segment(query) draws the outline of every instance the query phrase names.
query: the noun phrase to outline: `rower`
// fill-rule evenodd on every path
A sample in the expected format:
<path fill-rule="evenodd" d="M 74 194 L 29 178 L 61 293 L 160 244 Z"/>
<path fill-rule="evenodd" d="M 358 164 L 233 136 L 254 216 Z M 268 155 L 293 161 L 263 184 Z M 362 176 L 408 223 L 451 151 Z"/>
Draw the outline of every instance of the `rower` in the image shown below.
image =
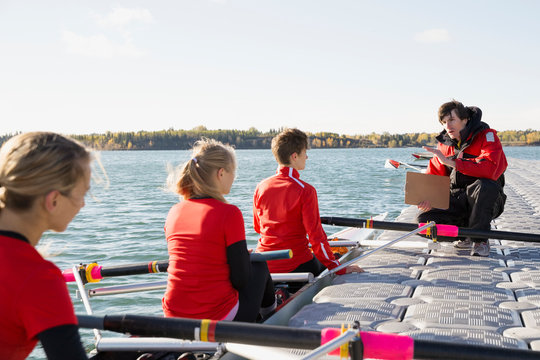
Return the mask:
<path fill-rule="evenodd" d="M 275 309 L 276 303 L 272 281 L 265 261 L 251 263 L 246 243 L 243 217 L 239 208 L 227 202 L 223 196 L 229 193 L 235 178 L 236 168 L 236 158 L 233 148 L 211 139 L 203 139 L 195 143 L 191 158 L 182 165 L 176 173 L 169 176 L 170 184 L 184 199 L 171 208 L 165 223 L 165 233 L 169 253 L 168 278 L 167 289 L 162 302 L 165 316 L 201 319 L 228 320 L 254 322 L 259 315 L 263 317 Z"/>
<path fill-rule="evenodd" d="M 278 163 L 277 174 L 258 183 L 254 195 L 253 204 L 254 230 L 261 235 L 256 251 L 268 251 L 292 248 L 293 254 L 293 259 L 268 261 L 268 266 L 271 273 L 282 272 L 310 272 L 317 276 L 326 268 L 332 269 L 340 265 L 339 261 L 335 259 L 320 221 L 317 193 L 314 187 L 299 178 L 299 171 L 304 170 L 307 160 L 308 138 L 305 133 L 297 129 L 286 129 L 272 139 L 272 151 Z M 363 271 L 358 265 L 352 265 L 341 270 L 338 274 Z M 307 243 L 311 244 L 312 252 Z"/>
<path fill-rule="evenodd" d="M 57 134 L 44 132 L 22 133 L 9 139 L 0 150 L 0 284 L 0 358 L 13 360 L 26 359 L 39 339 L 48 359 L 88 359 L 81 343 L 72 303 L 61 271 L 52 262 L 46 261 L 35 248 L 44 232 L 50 230 L 61 232 L 65 230 L 72 219 L 85 204 L 84 198 L 90 186 L 90 153 L 85 147 L 73 140 Z"/>

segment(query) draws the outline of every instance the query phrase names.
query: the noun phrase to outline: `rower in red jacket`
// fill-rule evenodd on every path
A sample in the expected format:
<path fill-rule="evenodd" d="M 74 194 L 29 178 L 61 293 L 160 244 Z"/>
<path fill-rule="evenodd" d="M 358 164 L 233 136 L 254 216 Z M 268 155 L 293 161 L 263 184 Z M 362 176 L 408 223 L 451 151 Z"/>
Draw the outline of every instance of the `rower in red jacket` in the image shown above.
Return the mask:
<path fill-rule="evenodd" d="M 476 107 L 466 107 L 461 103 L 455 100 L 442 105 L 439 109 L 439 120 L 445 129 L 437 136 L 438 144 L 437 149 L 423 147 L 435 155 L 430 161 L 426 173 L 445 176 L 450 176 L 450 204 L 448 210 L 434 209 L 426 200 L 418 205 L 421 212 L 417 218 L 419 222 L 434 221 L 438 223 L 450 224 L 480 230 L 490 230 L 491 220 L 497 217 L 503 212 L 506 196 L 503 191 L 504 181 L 504 172 L 507 167 L 507 161 L 496 131 L 492 129 L 485 123 L 481 121 L 482 111 Z M 459 248 L 471 248 L 471 255 L 484 256 L 489 256 L 490 247 L 488 239 L 467 238 L 456 241 L 454 245 Z"/>
<path fill-rule="evenodd" d="M 260 182 L 255 191 L 253 203 L 254 225 L 255 231 L 261 235 L 257 248 L 260 252 L 275 250 L 292 249 L 293 255 L 291 259 L 267 261 L 270 272 L 311 272 L 315 275 L 319 274 L 326 268 L 332 269 L 340 265 L 339 261 L 335 259 L 327 240 L 327 236 L 324 231 L 321 224 L 316 190 L 313 186 L 299 179 L 299 170 L 303 170 L 306 164 L 308 143 L 306 134 L 297 129 L 287 129 L 276 136 L 272 141 L 272 151 L 279 165 L 276 175 L 268 178 Z M 351 265 L 337 273 L 362 272 L 361 268 L 355 265 Z M 309 248 L 308 242 L 312 244 L 313 254 Z"/>
<path fill-rule="evenodd" d="M 174 185 L 176 191 L 184 200 L 173 206 L 170 210 L 165 223 L 165 232 L 169 254 L 168 279 L 167 289 L 162 301 L 165 317 L 182 317 L 187 318 L 255 322 L 259 314 L 263 319 L 277 307 L 272 280 L 265 261 L 251 263 L 246 241 L 243 217 L 239 208 L 227 202 L 224 196 L 230 192 L 236 173 L 236 158 L 233 148 L 211 139 L 203 139 L 196 142 L 193 148 L 192 158 L 184 163 Z"/>
<path fill-rule="evenodd" d="M 87 359 L 78 331 L 77 320 L 65 281 L 59 268 L 51 262 L 44 259 L 35 248 L 46 230 L 61 232 L 65 230 L 72 219 L 85 204 L 85 196 L 90 186 L 91 171 L 90 167 L 91 155 L 88 149 L 75 141 L 55 133 L 43 132 L 31 132 L 17 135 L 9 139 L 0 149 L 0 285 L 0 360 L 22 360 L 27 358 L 39 340 L 48 359 L 53 360 L 67 359 L 72 360 Z"/>

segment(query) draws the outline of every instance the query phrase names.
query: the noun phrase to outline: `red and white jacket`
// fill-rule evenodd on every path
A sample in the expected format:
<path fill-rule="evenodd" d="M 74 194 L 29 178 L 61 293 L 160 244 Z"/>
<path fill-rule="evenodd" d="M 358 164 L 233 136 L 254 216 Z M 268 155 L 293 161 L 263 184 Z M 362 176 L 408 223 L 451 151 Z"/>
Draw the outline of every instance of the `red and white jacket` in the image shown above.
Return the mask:
<path fill-rule="evenodd" d="M 333 269 L 341 264 L 335 259 L 327 240 L 327 236 L 322 227 L 320 219 L 317 195 L 315 188 L 309 184 L 299 179 L 299 174 L 296 169 L 288 167 L 280 167 L 274 176 L 268 178 L 259 183 L 254 194 L 253 204 L 254 230 L 261 235 L 257 248 L 259 252 L 286 249 L 292 249 L 294 256 L 290 259 L 268 261 L 269 272 L 290 272 L 302 264 L 312 259 L 314 254 L 321 263 L 329 269 Z M 311 243 L 313 253 L 309 250 L 308 242 Z"/>
<path fill-rule="evenodd" d="M 435 155 L 430 161 L 426 173 L 451 177 L 451 189 L 464 188 L 479 178 L 486 178 L 499 182 L 502 188 L 504 185 L 504 179 L 503 174 L 507 167 L 507 161 L 500 141 L 495 130 L 489 128 L 487 124 L 480 121 L 481 115 L 480 109 L 471 106 L 472 115 L 466 127 L 462 132 L 461 137 L 464 141 L 458 142 L 447 135 L 446 131 L 441 132 L 437 137 L 438 142 L 438 148 L 446 157 L 454 159 L 456 163 L 455 169 L 450 168 L 441 163 Z"/>

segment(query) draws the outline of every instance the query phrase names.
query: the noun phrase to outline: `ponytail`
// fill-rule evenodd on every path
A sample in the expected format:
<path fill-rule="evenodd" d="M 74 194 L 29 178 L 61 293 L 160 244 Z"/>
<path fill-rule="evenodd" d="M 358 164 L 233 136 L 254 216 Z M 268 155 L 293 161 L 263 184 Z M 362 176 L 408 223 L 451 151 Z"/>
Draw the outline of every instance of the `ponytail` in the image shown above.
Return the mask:
<path fill-rule="evenodd" d="M 202 138 L 195 143 L 193 149 L 191 159 L 186 162 L 182 165 L 178 176 L 170 175 L 168 181 L 170 185 L 176 177 L 177 179 L 174 191 L 186 199 L 198 197 L 210 197 L 226 203 L 226 200 L 220 192 L 215 181 L 215 175 L 220 168 L 223 168 L 230 172 L 236 170 L 236 159 L 234 149 L 230 146 L 213 139 Z"/>

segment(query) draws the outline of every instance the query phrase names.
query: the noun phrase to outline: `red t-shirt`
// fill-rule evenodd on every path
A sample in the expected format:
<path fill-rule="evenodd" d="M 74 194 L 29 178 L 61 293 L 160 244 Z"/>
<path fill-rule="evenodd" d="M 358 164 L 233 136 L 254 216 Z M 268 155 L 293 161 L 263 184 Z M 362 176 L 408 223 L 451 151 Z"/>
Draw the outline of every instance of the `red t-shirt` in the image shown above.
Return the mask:
<path fill-rule="evenodd" d="M 271 273 L 290 272 L 302 264 L 312 259 L 314 254 L 321 263 L 331 270 L 341 264 L 335 259 L 327 240 L 327 236 L 322 227 L 320 219 L 317 195 L 315 188 L 309 184 L 299 179 L 299 174 L 296 169 L 288 167 L 280 167 L 274 176 L 268 178 L 259 183 L 255 191 L 253 203 L 254 229 L 261 235 L 257 248 L 258 252 L 287 249 L 294 251 L 292 259 L 267 261 Z M 308 242 L 312 245 L 313 253 L 309 250 Z"/>
<path fill-rule="evenodd" d="M 73 310 L 73 306 L 62 273 L 53 263 L 46 260 L 27 242 L 7 235 L 0 234 L 0 358 L 6 360 L 25 359 L 33 349 L 38 341 L 36 336 L 43 331 L 61 325 L 77 324 L 77 320 Z"/>
<path fill-rule="evenodd" d="M 173 206 L 170 210 L 165 223 L 165 233 L 169 251 L 168 282 L 167 289 L 162 302 L 165 317 L 179 317 L 220 320 L 226 317 L 238 301 L 238 293 L 232 286 L 229 276 L 230 272 L 227 261 L 226 250 L 228 246 L 245 239 L 244 221 L 241 212 L 236 206 L 222 202 L 212 198 L 185 200 Z"/>

